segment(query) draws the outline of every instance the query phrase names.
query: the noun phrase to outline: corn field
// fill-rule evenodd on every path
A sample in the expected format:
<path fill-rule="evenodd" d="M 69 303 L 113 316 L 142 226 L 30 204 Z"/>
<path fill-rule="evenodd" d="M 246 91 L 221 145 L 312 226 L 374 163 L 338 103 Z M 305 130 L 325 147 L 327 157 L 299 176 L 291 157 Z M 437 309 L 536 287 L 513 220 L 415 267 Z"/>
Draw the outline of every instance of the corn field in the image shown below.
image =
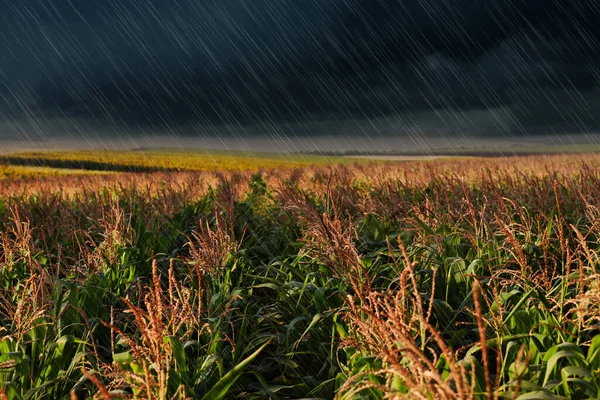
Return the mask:
<path fill-rule="evenodd" d="M 442 160 L 425 162 L 286 167 L 246 172 L 159 172 L 11 178 L 0 181 L 0 399 L 481 399 L 583 399 L 600 397 L 600 159 L 597 155 Z"/>

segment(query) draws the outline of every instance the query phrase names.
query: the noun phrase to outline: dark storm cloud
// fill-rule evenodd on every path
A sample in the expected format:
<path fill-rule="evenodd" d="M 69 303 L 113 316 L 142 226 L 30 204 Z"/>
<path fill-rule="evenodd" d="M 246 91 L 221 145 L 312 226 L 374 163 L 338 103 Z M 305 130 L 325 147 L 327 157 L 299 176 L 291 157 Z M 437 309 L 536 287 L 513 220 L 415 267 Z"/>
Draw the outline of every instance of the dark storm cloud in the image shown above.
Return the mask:
<path fill-rule="evenodd" d="M 295 0 L 199 1 L 117 0 L 97 1 L 71 0 L 37 1 L 5 2 L 0 9 L 0 105 L 0 116 L 26 118 L 30 122 L 74 118 L 99 126 L 179 129 L 224 124 L 263 127 L 291 124 L 304 134 L 327 125 L 327 132 L 336 133 L 336 122 L 345 127 L 352 120 L 380 133 L 398 133 L 412 129 L 437 132 L 522 133 L 541 131 L 586 131 L 598 128 L 598 101 L 600 9 L 596 2 L 581 0 L 413 0 Z"/>

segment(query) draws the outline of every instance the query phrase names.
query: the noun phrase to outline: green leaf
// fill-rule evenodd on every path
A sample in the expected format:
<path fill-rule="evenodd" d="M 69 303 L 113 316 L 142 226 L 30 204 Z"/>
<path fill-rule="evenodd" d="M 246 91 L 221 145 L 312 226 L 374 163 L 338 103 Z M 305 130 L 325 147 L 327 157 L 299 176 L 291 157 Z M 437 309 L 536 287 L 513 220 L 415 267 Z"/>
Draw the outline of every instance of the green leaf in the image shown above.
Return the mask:
<path fill-rule="evenodd" d="M 600 369 L 600 335 L 596 335 L 592 340 L 591 344 L 588 351 L 587 360 L 590 369 L 596 370 Z"/>
<path fill-rule="evenodd" d="M 314 325 L 320 321 L 323 316 L 323 314 L 319 313 L 315 315 L 314 316 L 311 322 L 302 335 L 298 340 L 296 343 L 296 348 L 301 341 L 302 343 L 303 338 L 307 335 L 311 328 L 315 326 Z"/>
<path fill-rule="evenodd" d="M 520 310 L 522 305 L 527 301 L 530 296 L 534 291 L 533 289 L 530 290 L 524 294 L 517 304 L 515 305 L 506 318 L 504 318 L 505 323 L 509 321 L 515 314 L 516 312 Z"/>
<path fill-rule="evenodd" d="M 537 391 L 535 392 L 527 393 L 520 396 L 515 399 L 518 400 L 559 400 L 568 399 L 565 397 L 555 395 L 550 392 L 546 391 Z"/>
<path fill-rule="evenodd" d="M 164 344 L 170 344 L 173 356 L 175 360 L 175 369 L 181 374 L 182 372 L 185 373 L 187 372 L 187 367 L 185 351 L 183 346 L 181 342 L 177 337 L 173 336 L 169 336 L 164 338 Z"/>
<path fill-rule="evenodd" d="M 120 365 L 129 363 L 133 361 L 133 357 L 131 356 L 130 352 L 121 352 L 123 353 L 119 353 L 113 354 L 113 361 L 118 364 L 120 364 Z"/>
<path fill-rule="evenodd" d="M 229 389 L 244 372 L 245 370 L 251 363 L 262 351 L 265 347 L 271 343 L 271 339 L 265 343 L 257 350 L 237 365 L 219 380 L 212 388 L 212 389 L 203 396 L 202 400 L 218 400 L 225 397 Z"/>
<path fill-rule="evenodd" d="M 552 374 L 557 366 L 558 361 L 562 358 L 585 360 L 581 350 L 576 345 L 569 343 L 565 343 L 560 345 L 556 346 L 560 350 L 553 354 L 548 360 L 546 367 L 546 371 L 542 385 L 545 388 Z"/>
<path fill-rule="evenodd" d="M 574 366 L 567 366 L 561 369 L 561 374 L 563 377 L 578 376 L 582 376 L 587 377 L 591 376 L 590 372 L 586 369 L 582 367 Z"/>

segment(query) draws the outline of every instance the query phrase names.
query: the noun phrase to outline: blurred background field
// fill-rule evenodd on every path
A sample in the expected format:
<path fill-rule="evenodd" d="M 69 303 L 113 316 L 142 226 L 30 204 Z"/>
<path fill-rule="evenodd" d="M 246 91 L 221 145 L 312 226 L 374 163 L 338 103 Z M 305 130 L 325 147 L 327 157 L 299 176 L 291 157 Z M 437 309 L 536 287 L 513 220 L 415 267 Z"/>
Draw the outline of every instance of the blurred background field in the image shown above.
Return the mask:
<path fill-rule="evenodd" d="M 108 171 L 135 172 L 168 171 L 213 171 L 256 170 L 262 168 L 287 167 L 294 167 L 345 162 L 352 162 L 339 157 L 331 157 L 299 154 L 295 155 L 283 155 L 275 153 L 234 152 L 220 151 L 157 149 L 146 149 L 148 150 L 130 151 L 123 150 L 111 151 L 106 150 L 100 151 L 83 150 L 77 151 L 58 151 L 13 153 L 0 156 L 0 162 L 10 166 L 31 167 L 43 167 L 52 169 Z M 51 170 L 41 172 L 51 172 Z"/>

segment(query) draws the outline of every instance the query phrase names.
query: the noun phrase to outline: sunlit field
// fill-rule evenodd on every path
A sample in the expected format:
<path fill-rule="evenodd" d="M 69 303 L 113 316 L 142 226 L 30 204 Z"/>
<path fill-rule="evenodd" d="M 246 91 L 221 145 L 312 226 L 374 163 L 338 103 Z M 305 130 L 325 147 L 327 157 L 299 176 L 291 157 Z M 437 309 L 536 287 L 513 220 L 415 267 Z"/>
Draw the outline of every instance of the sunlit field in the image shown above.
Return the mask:
<path fill-rule="evenodd" d="M 73 169 L 53 168 L 46 167 L 26 166 L 0 164 L 0 179 L 36 178 L 43 177 L 49 177 L 61 175 L 67 175 L 88 174 L 95 173 L 90 171 Z"/>
<path fill-rule="evenodd" d="M 395 399 L 579 399 L 600 397 L 600 158 L 599 154 L 457 159 L 376 163 L 331 157 L 197 153 L 139 152 L 22 153 L 4 156 L 0 184 L 0 399 L 132 398 L 155 399 Z"/>
<path fill-rule="evenodd" d="M 25 152 L 0 155 L 0 165 L 16 167 L 42 167 L 48 175 L 58 169 L 69 170 L 82 170 L 126 172 L 183 171 L 229 171 L 256 170 L 262 168 L 293 167 L 348 162 L 353 161 L 338 157 L 331 157 L 297 154 L 289 155 L 274 153 L 233 152 L 219 151 L 156 149 L 135 151 L 118 150 L 112 151 L 107 150 L 95 151 L 90 150 L 68 151 Z M 21 168 L 22 175 L 29 175 Z"/>

